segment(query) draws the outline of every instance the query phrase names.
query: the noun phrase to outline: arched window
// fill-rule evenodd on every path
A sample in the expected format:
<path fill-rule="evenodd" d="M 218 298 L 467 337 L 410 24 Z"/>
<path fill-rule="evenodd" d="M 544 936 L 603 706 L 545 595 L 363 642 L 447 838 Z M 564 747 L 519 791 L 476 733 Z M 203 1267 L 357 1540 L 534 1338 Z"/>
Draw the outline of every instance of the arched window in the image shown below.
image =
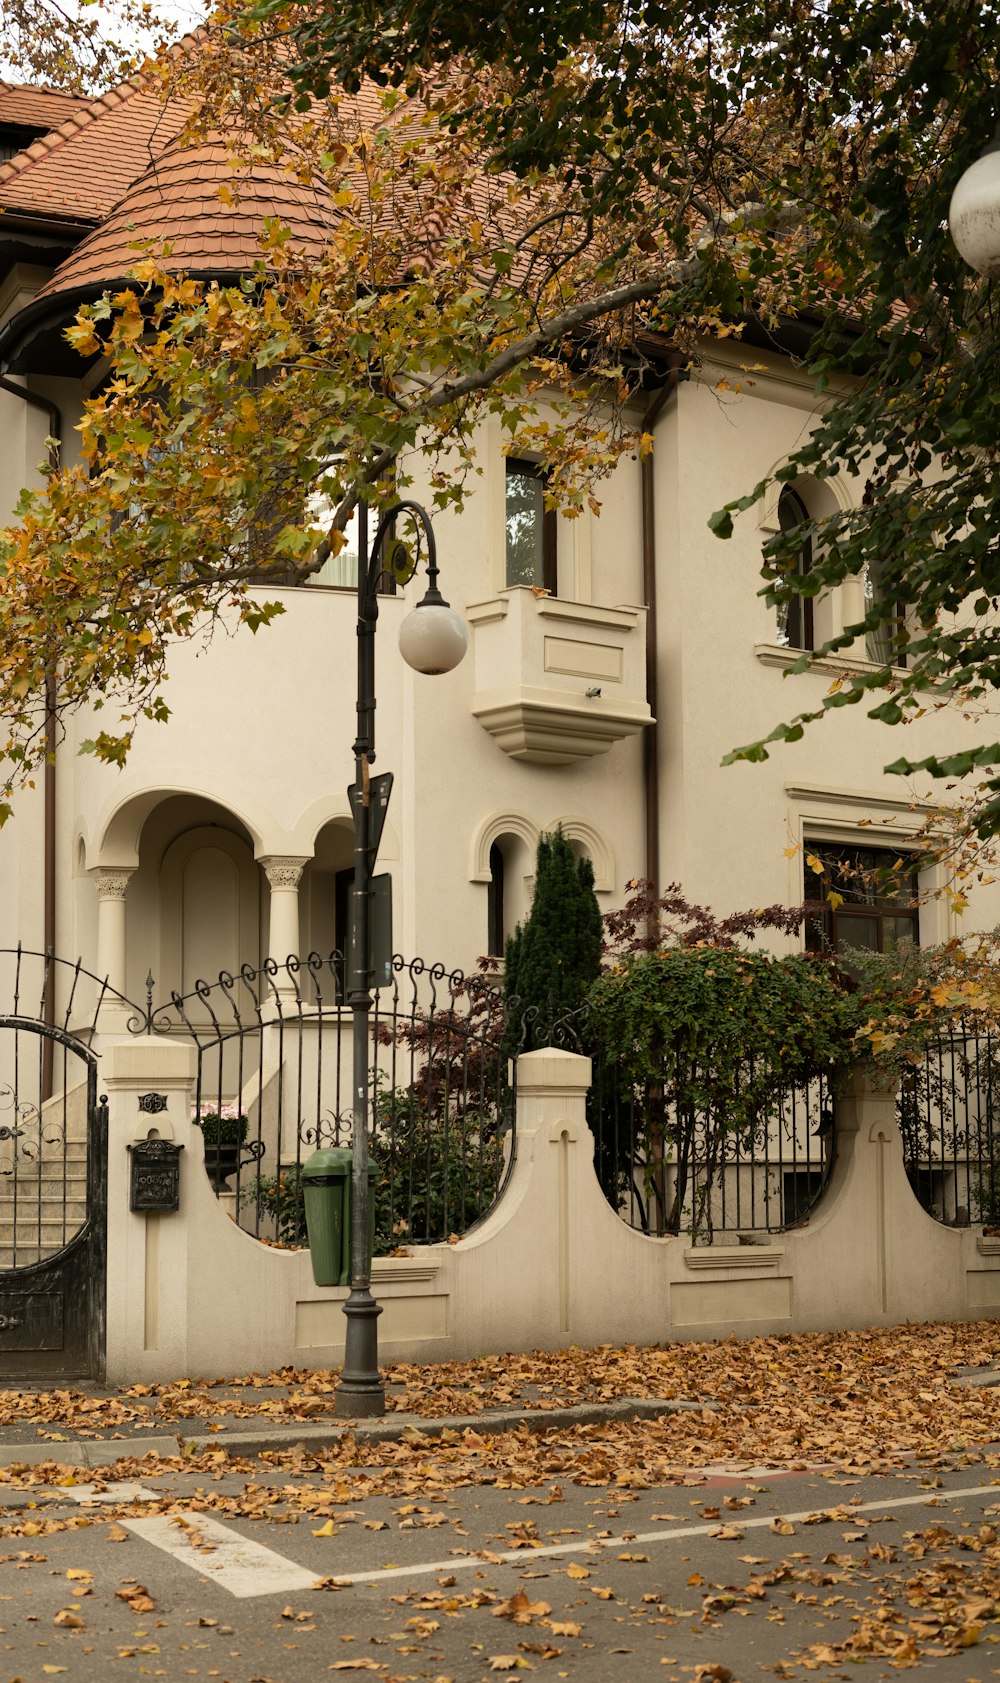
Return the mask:
<path fill-rule="evenodd" d="M 907 639 L 906 606 L 902 600 L 893 598 L 884 599 L 885 588 L 878 563 L 870 561 L 866 564 L 863 575 L 865 615 L 878 605 L 885 616 L 881 625 L 866 633 L 866 654 L 869 659 L 880 664 L 903 668 L 907 665 L 906 643 Z"/>
<path fill-rule="evenodd" d="M 814 602 L 812 597 L 797 595 L 791 600 L 778 606 L 777 641 L 781 646 L 812 651 L 815 647 L 814 630 Z M 787 486 L 782 490 L 778 506 L 778 519 L 782 533 L 790 532 L 808 522 L 809 516 L 801 500 L 794 490 Z M 794 566 L 790 570 L 792 576 L 804 576 L 811 571 L 813 556 L 811 536 L 805 534 Z"/>
<path fill-rule="evenodd" d="M 502 958 L 505 948 L 504 901 L 504 884 L 505 864 L 504 855 L 499 842 L 494 842 L 490 849 L 489 858 L 490 878 L 488 888 L 488 927 L 487 938 L 488 956 Z"/>

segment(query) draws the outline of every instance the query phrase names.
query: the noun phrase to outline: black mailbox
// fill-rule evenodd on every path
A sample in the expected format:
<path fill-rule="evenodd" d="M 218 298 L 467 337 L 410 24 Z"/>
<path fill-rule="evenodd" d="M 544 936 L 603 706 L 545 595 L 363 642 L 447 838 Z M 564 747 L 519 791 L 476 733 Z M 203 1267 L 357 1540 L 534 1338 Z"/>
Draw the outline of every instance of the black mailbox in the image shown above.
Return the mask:
<path fill-rule="evenodd" d="M 177 1211 L 179 1207 L 179 1156 L 184 1146 L 162 1138 L 150 1138 L 131 1143 L 127 1146 L 131 1160 L 130 1208 L 132 1212 L 166 1212 Z"/>

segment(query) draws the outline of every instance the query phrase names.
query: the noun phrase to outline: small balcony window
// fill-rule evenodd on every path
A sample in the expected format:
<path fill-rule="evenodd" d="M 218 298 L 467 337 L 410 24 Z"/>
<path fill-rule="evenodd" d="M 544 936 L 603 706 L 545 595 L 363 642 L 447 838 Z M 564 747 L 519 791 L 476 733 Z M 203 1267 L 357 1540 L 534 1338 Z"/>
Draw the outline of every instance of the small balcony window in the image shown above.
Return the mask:
<path fill-rule="evenodd" d="M 546 472 L 543 466 L 520 458 L 506 457 L 505 515 L 506 541 L 506 586 L 525 585 L 547 590 L 552 595 L 557 594 L 556 560 L 557 532 L 555 511 L 545 509 Z"/>
<path fill-rule="evenodd" d="M 814 602 L 812 597 L 797 595 L 790 601 L 778 607 L 777 641 L 782 647 L 811 651 L 815 648 L 814 623 Z M 793 531 L 808 521 L 809 516 L 800 498 L 790 487 L 784 487 L 779 501 L 778 512 L 780 528 L 783 533 Z M 811 572 L 813 557 L 811 537 L 805 535 L 791 573 L 792 577 L 801 577 Z"/>
<path fill-rule="evenodd" d="M 866 654 L 871 661 L 898 668 L 907 667 L 907 645 L 908 638 L 906 604 L 901 600 L 886 596 L 886 590 L 878 563 L 869 562 L 865 567 L 863 575 L 865 615 L 878 605 L 885 616 L 881 625 L 866 634 Z"/>

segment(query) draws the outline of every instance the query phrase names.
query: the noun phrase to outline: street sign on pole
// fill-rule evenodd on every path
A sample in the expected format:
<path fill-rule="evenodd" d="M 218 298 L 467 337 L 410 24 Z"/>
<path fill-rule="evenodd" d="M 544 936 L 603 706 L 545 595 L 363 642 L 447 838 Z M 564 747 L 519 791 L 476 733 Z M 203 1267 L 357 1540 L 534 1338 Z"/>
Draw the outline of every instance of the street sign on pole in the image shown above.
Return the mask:
<path fill-rule="evenodd" d="M 393 773 L 387 772 L 370 778 L 368 785 L 369 801 L 369 845 L 368 852 L 370 868 L 374 866 L 383 832 L 387 809 L 393 784 Z M 363 797 L 363 792 L 356 783 L 347 789 L 352 812 L 356 816 L 357 805 Z"/>

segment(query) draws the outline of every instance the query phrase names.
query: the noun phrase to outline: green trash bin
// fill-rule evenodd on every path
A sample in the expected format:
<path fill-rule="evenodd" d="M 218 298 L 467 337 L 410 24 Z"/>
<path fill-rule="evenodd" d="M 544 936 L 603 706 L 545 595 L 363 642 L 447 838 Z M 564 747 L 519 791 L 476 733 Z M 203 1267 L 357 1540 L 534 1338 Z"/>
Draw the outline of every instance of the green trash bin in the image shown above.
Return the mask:
<path fill-rule="evenodd" d="M 302 1168 L 305 1217 L 315 1283 L 321 1286 L 349 1285 L 350 1279 L 350 1262 L 353 1154 L 350 1149 L 329 1147 L 318 1150 L 309 1157 Z M 368 1175 L 369 1187 L 368 1232 L 370 1258 L 374 1247 L 376 1170 L 370 1166 Z"/>
<path fill-rule="evenodd" d="M 320 1286 L 337 1286 L 344 1283 L 346 1261 L 349 1256 L 351 1150 L 329 1147 L 315 1151 L 303 1165 L 302 1174 L 306 1227 L 315 1283 Z"/>

